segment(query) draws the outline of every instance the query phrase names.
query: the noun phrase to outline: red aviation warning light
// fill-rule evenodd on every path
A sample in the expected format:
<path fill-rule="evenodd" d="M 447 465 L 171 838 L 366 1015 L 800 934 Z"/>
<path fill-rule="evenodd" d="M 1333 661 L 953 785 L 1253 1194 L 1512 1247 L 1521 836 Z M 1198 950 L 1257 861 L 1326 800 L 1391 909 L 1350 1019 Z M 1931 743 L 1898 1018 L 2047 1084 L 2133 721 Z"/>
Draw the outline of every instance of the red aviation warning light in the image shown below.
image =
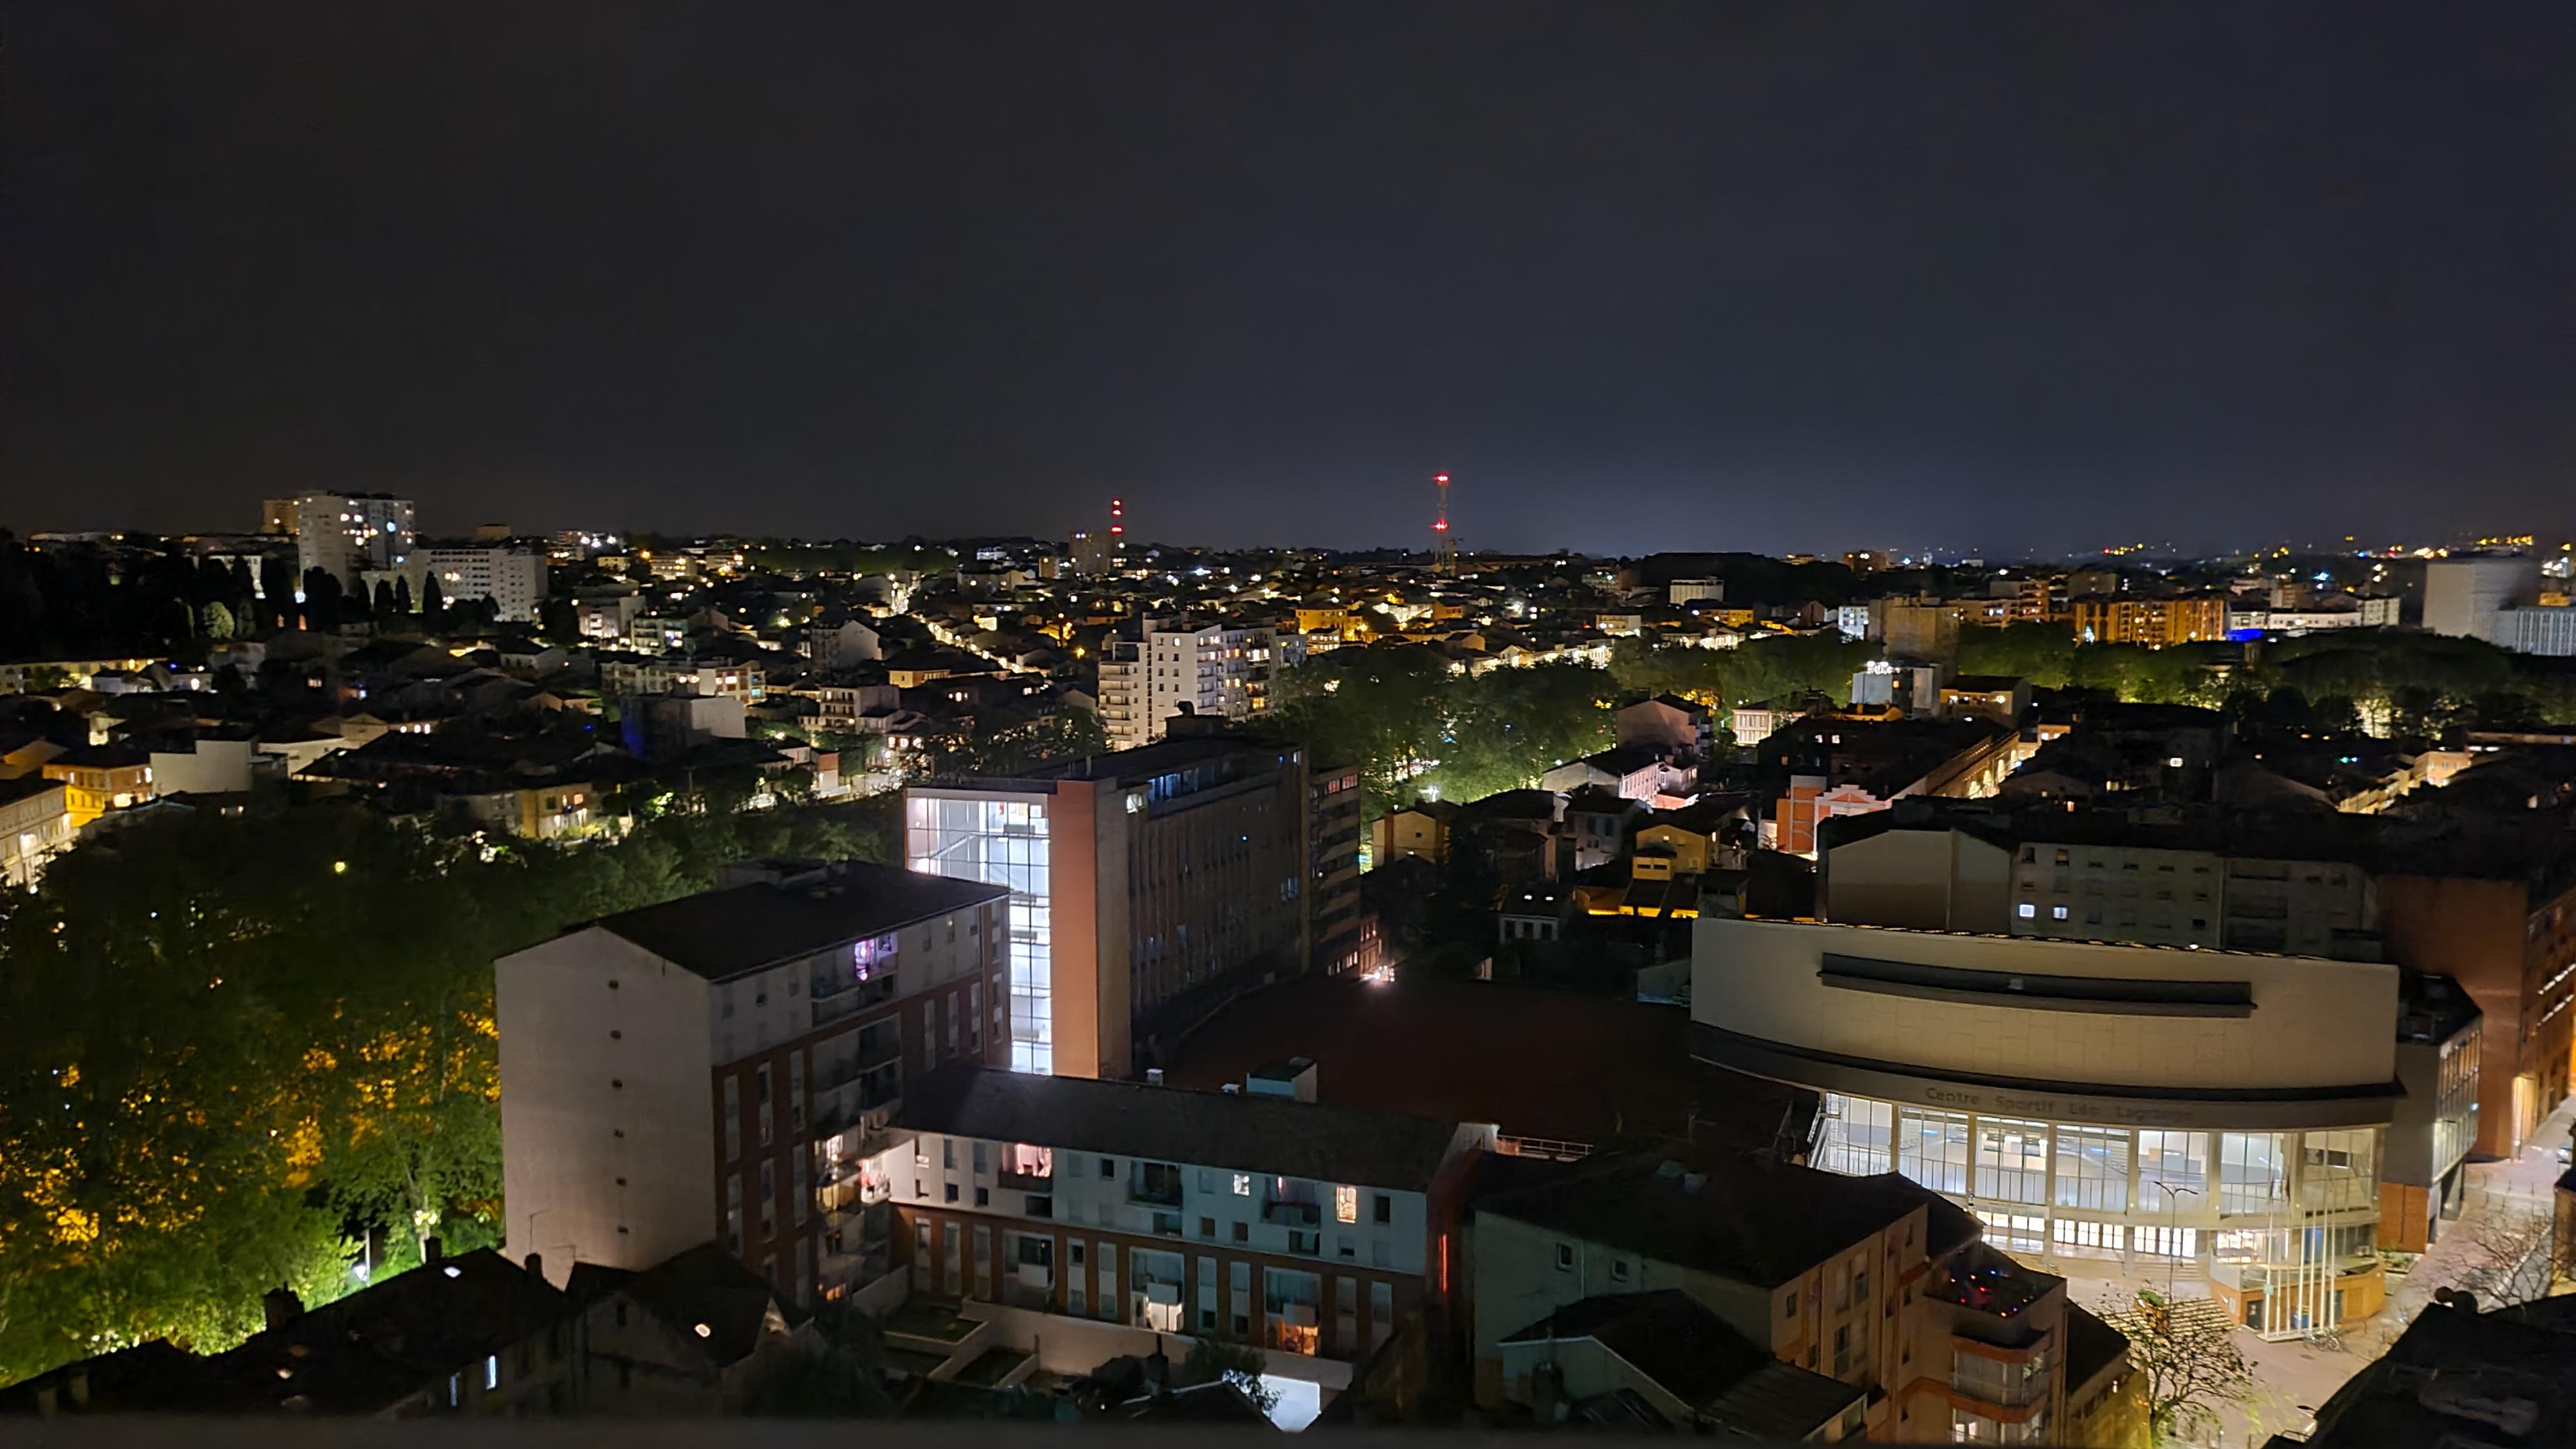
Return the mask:
<path fill-rule="evenodd" d="M 1114 536 L 1123 535 L 1123 498 L 1112 497 L 1110 509 L 1111 519 L 1110 533 Z"/>
<path fill-rule="evenodd" d="M 1433 480 L 1437 488 L 1438 508 L 1434 525 L 1435 543 L 1433 566 L 1436 575 L 1455 576 L 1457 569 L 1454 544 L 1450 537 L 1450 526 L 1447 514 L 1449 490 L 1451 481 L 1450 475 L 1444 472 L 1435 475 Z"/>

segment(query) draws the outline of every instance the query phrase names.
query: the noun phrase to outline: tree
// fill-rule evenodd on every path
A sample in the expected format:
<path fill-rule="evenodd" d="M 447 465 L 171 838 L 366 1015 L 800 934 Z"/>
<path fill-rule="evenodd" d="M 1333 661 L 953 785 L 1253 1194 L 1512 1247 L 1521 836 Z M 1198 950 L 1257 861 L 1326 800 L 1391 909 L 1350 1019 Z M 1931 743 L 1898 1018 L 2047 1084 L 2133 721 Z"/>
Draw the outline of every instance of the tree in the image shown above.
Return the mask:
<path fill-rule="evenodd" d="M 1245 1344 L 1209 1333 L 1196 1338 L 1176 1374 L 1181 1386 L 1200 1385 L 1222 1379 L 1233 1383 L 1265 1416 L 1275 1410 L 1278 1393 L 1265 1384 L 1262 1377 L 1267 1365 L 1259 1352 Z"/>
<path fill-rule="evenodd" d="M 420 611 L 425 621 L 434 625 L 444 622 L 446 603 L 439 583 L 434 572 L 423 572 L 420 599 Z"/>
<path fill-rule="evenodd" d="M 2256 1391 L 2252 1370 L 2233 1339 L 2233 1328 L 2222 1310 L 2203 1299 L 2178 1304 L 2149 1288 L 2125 1305 L 2114 1296 L 2105 1297 L 2100 1315 L 2130 1339 L 2130 1362 L 2142 1382 L 2151 1435 L 2156 1444 L 2206 1441 L 2218 1430 L 2221 1405 L 2249 1403 Z"/>
<path fill-rule="evenodd" d="M 2532 1209 L 2508 1197 L 2492 1195 L 2463 1217 L 2457 1229 L 2468 1238 L 2469 1254 L 2456 1286 L 2475 1294 L 2482 1307 L 2504 1306 L 2532 1301 L 2547 1295 L 2552 1283 L 2553 1220 L 2547 1211 Z"/>
<path fill-rule="evenodd" d="M 336 631 L 341 623 L 343 591 L 338 577 L 328 570 L 317 566 L 305 571 L 303 578 L 303 616 L 307 628 L 326 633 Z"/>
<path fill-rule="evenodd" d="M 408 616 L 414 612 L 414 601 L 408 575 L 397 576 L 393 586 L 393 608 L 399 615 Z"/>
<path fill-rule="evenodd" d="M 202 608 L 202 633 L 205 638 L 215 641 L 231 640 L 235 631 L 235 619 L 230 609 L 221 601 L 209 601 Z"/>

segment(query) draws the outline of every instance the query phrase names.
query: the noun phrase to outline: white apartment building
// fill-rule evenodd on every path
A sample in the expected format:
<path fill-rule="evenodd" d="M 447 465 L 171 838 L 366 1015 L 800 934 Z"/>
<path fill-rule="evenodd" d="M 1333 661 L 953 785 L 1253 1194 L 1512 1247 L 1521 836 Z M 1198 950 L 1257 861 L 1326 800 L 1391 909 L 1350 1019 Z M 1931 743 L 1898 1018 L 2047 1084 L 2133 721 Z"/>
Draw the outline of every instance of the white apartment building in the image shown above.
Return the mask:
<path fill-rule="evenodd" d="M 1267 713 L 1275 650 L 1274 631 L 1266 627 L 1240 628 L 1145 620 L 1139 638 L 1116 638 L 1105 643 L 1100 669 L 1100 714 L 1112 749 L 1137 748 L 1162 738 L 1167 720 L 1187 708 L 1190 713 L 1241 722 Z"/>
<path fill-rule="evenodd" d="M 430 547 L 422 549 L 415 557 L 421 571 L 435 579 L 442 597 L 451 600 L 492 599 L 500 622 L 535 622 L 547 591 L 547 561 L 542 551 L 501 547 Z"/>
<path fill-rule="evenodd" d="M 12 779 L 0 779 L 0 886 L 32 890 L 39 884 L 47 861 L 74 843 L 65 782 L 31 775 Z"/>
<path fill-rule="evenodd" d="M 952 1066 L 907 1095 L 892 1119 L 897 1142 L 857 1166 L 864 1192 L 892 1204 L 913 1293 L 1001 1306 L 1005 1342 L 1045 1353 L 1051 1340 L 1071 1352 L 1062 1368 L 1085 1372 L 1113 1352 L 1183 1354 L 1167 1337 L 1223 1336 L 1264 1350 L 1270 1386 L 1319 1401 L 1350 1387 L 1355 1368 L 1408 1322 L 1447 1297 L 1453 1228 L 1439 1208 L 1479 1151 L 1493 1149 L 1494 1127 L 1333 1107 L 1312 1102 L 1312 1064 L 1293 1062 L 1255 1074 L 1245 1091 L 1199 1092 L 1146 1084 Z"/>
<path fill-rule="evenodd" d="M 2022 843 L 2014 860 L 2008 933 L 2080 941 L 2124 941 L 2167 946 L 2266 951 L 2317 957 L 2377 956 L 2375 900 L 2369 872 L 2359 866 L 2333 861 L 2235 857 L 2212 851 L 2106 844 L 2066 844 L 2043 841 Z"/>
<path fill-rule="evenodd" d="M 345 585 L 355 586 L 363 572 L 400 570 L 408 565 L 415 549 L 414 501 L 381 494 L 357 494 L 315 491 L 298 494 L 293 501 L 299 575 L 319 567 L 339 577 Z"/>
<path fill-rule="evenodd" d="M 2537 559 L 2513 555 L 2469 555 L 2428 561 L 2425 568 L 2423 624 L 2428 631 L 2445 635 L 2480 638 L 2509 648 L 2511 644 L 2505 613 L 2512 608 L 2536 602 L 2541 569 Z"/>
<path fill-rule="evenodd" d="M 2576 656 L 2576 606 L 2530 604 L 2502 610 L 2499 624 L 2505 647 L 2519 653 L 2556 657 Z"/>
<path fill-rule="evenodd" d="M 854 1190 L 834 1169 L 869 1152 L 906 1089 L 947 1061 L 1000 1055 L 1002 889 L 854 862 L 758 860 L 727 868 L 712 891 L 599 920 L 495 962 L 507 1237 L 513 1259 L 539 1253 L 558 1284 L 577 1262 L 639 1270 L 713 1239 L 799 1303 L 885 1274 L 882 1250 L 871 1261 L 843 1201 Z"/>

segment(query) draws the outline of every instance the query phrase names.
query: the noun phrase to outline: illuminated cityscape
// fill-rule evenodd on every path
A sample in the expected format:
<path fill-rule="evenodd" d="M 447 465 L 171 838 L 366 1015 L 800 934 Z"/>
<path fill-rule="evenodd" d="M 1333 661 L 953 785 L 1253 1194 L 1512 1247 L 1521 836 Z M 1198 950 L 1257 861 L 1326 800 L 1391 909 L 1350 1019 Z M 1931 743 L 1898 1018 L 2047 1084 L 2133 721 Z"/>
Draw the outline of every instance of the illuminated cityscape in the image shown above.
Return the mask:
<path fill-rule="evenodd" d="M 539 6 L 462 16 L 288 5 L 125 22 L 114 5 L 13 15 L 0 517 L 0 1416 L 441 1419 L 862 1419 L 937 1438 L 1175 1423 L 1230 1432 L 1649 1432 L 1772 1441 L 2351 1448 L 2565 1443 L 2576 1415 L 2576 539 L 2567 312 L 2566 29 L 2526 12 L 1847 11 L 1565 6 L 730 11 L 681 5 L 594 34 Z"/>

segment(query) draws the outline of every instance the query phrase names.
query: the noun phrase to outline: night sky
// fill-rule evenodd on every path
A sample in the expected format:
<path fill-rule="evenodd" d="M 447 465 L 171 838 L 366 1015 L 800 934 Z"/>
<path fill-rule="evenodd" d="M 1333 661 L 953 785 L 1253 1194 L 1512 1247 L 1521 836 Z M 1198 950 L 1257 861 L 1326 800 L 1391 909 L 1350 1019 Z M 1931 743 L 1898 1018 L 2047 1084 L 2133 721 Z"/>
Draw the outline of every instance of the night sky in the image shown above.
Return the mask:
<path fill-rule="evenodd" d="M 1214 544 L 1420 545 L 1444 468 L 1465 547 L 2066 550 L 2143 537 L 2191 545 L 2576 525 L 2576 12 L 2564 4 L 1464 4 L 744 3 L 128 4 L 18 0 L 0 37 L 0 523 L 27 528 L 255 528 L 260 496 L 316 486 L 408 490 L 434 532 L 481 523 L 862 536 L 1066 532 L 1124 493 L 1133 537 Z"/>

